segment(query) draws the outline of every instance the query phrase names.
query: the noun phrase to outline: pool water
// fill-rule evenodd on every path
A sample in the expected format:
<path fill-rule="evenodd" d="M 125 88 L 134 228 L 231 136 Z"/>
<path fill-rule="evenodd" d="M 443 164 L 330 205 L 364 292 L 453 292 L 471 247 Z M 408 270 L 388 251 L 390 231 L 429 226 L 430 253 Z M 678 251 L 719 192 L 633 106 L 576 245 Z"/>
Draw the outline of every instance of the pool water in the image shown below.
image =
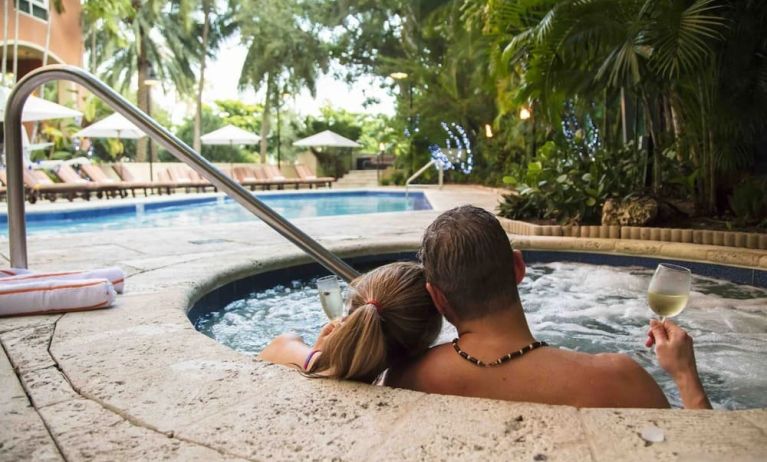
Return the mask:
<path fill-rule="evenodd" d="M 70 233 L 139 228 L 203 226 L 213 224 L 254 221 L 259 220 L 239 204 L 228 198 L 221 196 L 201 200 L 161 202 L 124 206 L 107 204 L 102 208 L 56 212 L 27 213 L 27 231 L 31 235 Z M 421 192 L 407 194 L 396 192 L 340 191 L 331 192 L 268 194 L 258 194 L 259 199 L 287 219 L 313 217 L 407 211 L 412 210 L 428 210 L 432 207 Z M 0 236 L 7 236 L 7 227 L 0 227 Z M 0 225 L 8 220 L 0 213 Z"/>
<path fill-rule="evenodd" d="M 643 346 L 651 312 L 646 303 L 646 291 L 653 271 L 645 268 L 600 266 L 577 263 L 531 264 L 520 290 L 530 325 L 536 337 L 554 346 L 592 353 L 621 352 L 629 354 L 654 376 L 674 406 L 682 406 L 674 382 L 655 364 L 653 352 Z M 715 408 L 735 409 L 767 407 L 767 290 L 696 276 L 688 307 L 675 320 L 694 337 L 699 373 Z M 309 345 L 315 341 L 317 332 L 328 321 L 321 309 L 314 280 L 306 279 L 252 293 L 246 298 L 232 302 L 222 309 L 204 314 L 194 322 L 197 329 L 220 342 L 244 353 L 257 354 L 275 336 L 288 331 L 300 334 Z M 455 336 L 455 329 L 446 323 L 437 343 L 449 342 Z"/>

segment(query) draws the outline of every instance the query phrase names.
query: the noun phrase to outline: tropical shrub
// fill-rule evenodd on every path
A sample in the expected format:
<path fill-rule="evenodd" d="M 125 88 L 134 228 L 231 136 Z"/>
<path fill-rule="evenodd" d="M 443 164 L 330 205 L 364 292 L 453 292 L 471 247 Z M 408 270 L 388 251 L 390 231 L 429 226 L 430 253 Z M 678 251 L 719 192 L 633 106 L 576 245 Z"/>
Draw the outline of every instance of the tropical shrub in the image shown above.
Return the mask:
<path fill-rule="evenodd" d="M 635 179 L 640 175 L 635 151 L 631 145 L 619 150 L 598 149 L 592 154 L 585 154 L 577 149 L 559 147 L 554 142 L 550 141 L 543 145 L 537 153 L 536 159 L 525 166 L 514 165 L 512 173 L 504 178 L 504 182 L 513 187 L 513 191 L 505 197 L 499 208 L 502 216 L 515 219 L 548 219 L 563 224 L 595 224 L 600 222 L 602 205 L 606 199 L 613 197 L 625 197 L 635 190 Z"/>
<path fill-rule="evenodd" d="M 740 225 L 754 225 L 767 227 L 767 193 L 767 177 L 753 177 L 741 182 L 734 188 L 732 196 L 730 198 L 730 205 L 736 217 L 736 223 Z"/>

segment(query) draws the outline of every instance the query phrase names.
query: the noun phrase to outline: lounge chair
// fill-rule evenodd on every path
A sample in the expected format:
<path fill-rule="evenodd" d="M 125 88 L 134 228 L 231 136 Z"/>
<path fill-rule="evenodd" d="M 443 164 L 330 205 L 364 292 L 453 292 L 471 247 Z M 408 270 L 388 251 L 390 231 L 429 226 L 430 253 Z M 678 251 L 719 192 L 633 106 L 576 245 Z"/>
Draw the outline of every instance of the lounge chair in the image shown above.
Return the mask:
<path fill-rule="evenodd" d="M 188 193 L 189 188 L 195 188 L 199 191 L 203 191 L 208 187 L 214 187 L 208 181 L 199 176 L 196 171 L 184 164 L 169 166 L 167 170 L 170 180 L 176 182 L 180 187 L 184 187 Z"/>
<path fill-rule="evenodd" d="M 280 190 L 285 185 L 293 185 L 297 190 L 299 187 L 299 185 L 303 183 L 300 179 L 286 178 L 282 173 L 277 166 L 268 164 L 263 166 L 263 172 L 267 175 L 267 179 L 277 185 Z"/>
<path fill-rule="evenodd" d="M 317 177 L 306 165 L 300 164 L 295 164 L 296 173 L 301 180 L 305 183 L 310 185 L 310 188 L 314 186 L 321 185 L 327 185 L 328 188 L 332 187 L 332 183 L 336 180 L 332 177 Z"/>
<path fill-rule="evenodd" d="M 66 164 L 62 164 L 57 167 L 54 172 L 65 184 L 81 185 L 84 188 L 96 193 L 97 197 L 100 198 L 106 195 L 111 198 L 116 194 L 122 195 L 121 191 L 122 189 L 117 183 L 99 183 L 88 180 L 82 177 L 70 166 Z"/>
<path fill-rule="evenodd" d="M 123 182 L 109 177 L 101 168 L 96 165 L 90 164 L 82 164 L 79 169 L 95 184 L 107 186 L 113 186 L 122 198 L 127 195 L 129 189 L 135 198 L 135 188 L 131 188 L 131 186 L 123 183 Z"/>
<path fill-rule="evenodd" d="M 155 187 L 161 195 L 163 189 L 166 189 L 167 194 L 171 194 L 172 188 L 175 188 L 175 182 L 167 181 L 158 181 L 154 182 L 137 180 L 136 178 L 124 164 L 114 164 L 112 167 L 124 184 L 128 184 L 137 189 L 143 189 L 145 197 L 147 194 L 147 189 L 153 191 Z"/>
<path fill-rule="evenodd" d="M 248 187 L 254 191 L 256 186 L 260 186 L 263 189 L 268 189 L 273 183 L 268 180 L 265 174 L 254 166 L 237 166 L 232 169 L 232 177 L 244 187 Z"/>
<path fill-rule="evenodd" d="M 56 200 L 57 195 L 63 195 L 70 201 L 77 197 L 78 193 L 82 194 L 83 198 L 87 200 L 91 191 L 85 190 L 79 185 L 71 185 L 55 183 L 43 172 L 37 171 L 31 171 L 25 168 L 23 170 L 23 181 L 27 200 L 31 203 L 35 203 L 39 198 L 46 198 L 52 202 Z M 7 174 L 4 169 L 0 169 L 0 182 L 7 187 Z"/>

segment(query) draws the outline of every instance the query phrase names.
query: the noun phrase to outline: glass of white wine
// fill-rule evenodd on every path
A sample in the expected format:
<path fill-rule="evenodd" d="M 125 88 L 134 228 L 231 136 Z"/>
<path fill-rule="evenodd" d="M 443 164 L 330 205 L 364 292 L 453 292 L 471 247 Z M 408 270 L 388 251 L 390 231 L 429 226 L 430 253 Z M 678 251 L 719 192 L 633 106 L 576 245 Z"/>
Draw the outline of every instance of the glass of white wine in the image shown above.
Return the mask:
<path fill-rule="evenodd" d="M 660 316 L 661 322 L 667 317 L 672 317 L 677 315 L 683 311 L 688 302 L 691 285 L 691 273 L 689 269 L 681 266 L 664 263 L 658 264 L 658 266 L 650 282 L 648 290 L 648 301 L 651 309 Z"/>
<path fill-rule="evenodd" d="M 342 316 L 343 315 L 344 307 L 339 280 L 336 276 L 332 275 L 317 279 L 316 281 L 322 307 L 325 313 L 331 321 Z"/>

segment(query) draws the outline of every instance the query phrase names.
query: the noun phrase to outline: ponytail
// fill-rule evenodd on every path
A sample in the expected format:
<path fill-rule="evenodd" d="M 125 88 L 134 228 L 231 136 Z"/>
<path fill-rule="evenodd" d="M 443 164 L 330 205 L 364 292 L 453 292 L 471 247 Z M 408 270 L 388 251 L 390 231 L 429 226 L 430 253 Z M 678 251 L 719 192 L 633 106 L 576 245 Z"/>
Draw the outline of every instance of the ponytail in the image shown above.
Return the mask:
<path fill-rule="evenodd" d="M 436 338 L 441 328 L 442 316 L 438 313 L 425 289 L 425 279 L 422 267 L 418 264 L 401 262 L 382 266 L 354 280 L 350 285 L 349 314 L 326 340 L 322 352 L 306 372 L 314 376 L 320 375 L 328 377 L 372 383 L 381 373 L 395 362 L 424 352 Z"/>
<path fill-rule="evenodd" d="M 326 371 L 329 376 L 340 379 L 354 380 L 372 383 L 387 366 L 386 342 L 382 328 L 382 320 L 374 304 L 369 303 L 359 307 L 351 313 L 326 341 L 323 351 L 307 372 L 313 374 Z"/>

